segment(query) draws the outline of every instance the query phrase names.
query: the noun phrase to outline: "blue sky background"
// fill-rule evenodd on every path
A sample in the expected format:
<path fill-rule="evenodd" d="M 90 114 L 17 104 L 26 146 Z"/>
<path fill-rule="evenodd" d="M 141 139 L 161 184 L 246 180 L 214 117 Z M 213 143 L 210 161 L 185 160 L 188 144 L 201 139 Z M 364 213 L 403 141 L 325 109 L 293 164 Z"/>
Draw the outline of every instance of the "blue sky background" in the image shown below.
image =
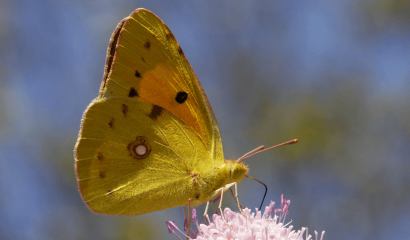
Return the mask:
<path fill-rule="evenodd" d="M 245 160 L 250 169 L 249 174 L 267 184 L 269 189 L 265 206 L 271 200 L 279 203 L 281 194 L 291 201 L 289 219 L 295 228 L 308 227 L 310 232 L 326 230 L 325 239 L 406 239 L 410 234 L 410 96 L 410 0 L 366 0 L 213 1 L 107 1 L 0 0 L 0 239 L 170 239 L 164 221 L 173 220 L 182 228 L 183 212 L 178 208 L 132 217 L 115 217 L 94 214 L 87 209 L 78 192 L 75 178 L 73 152 L 83 111 L 97 95 L 103 72 L 108 41 L 118 22 L 137 8 L 146 8 L 161 18 L 173 32 L 206 91 L 219 123 L 227 159 L 237 158 L 260 145 L 270 146 L 296 138 L 300 140 L 298 144 L 273 150 Z M 246 179 L 239 184 L 239 197 L 242 205 L 252 208 L 259 207 L 265 188 L 256 182 Z M 236 210 L 233 198 L 227 197 L 223 204 Z M 202 214 L 204 205 L 197 209 Z"/>

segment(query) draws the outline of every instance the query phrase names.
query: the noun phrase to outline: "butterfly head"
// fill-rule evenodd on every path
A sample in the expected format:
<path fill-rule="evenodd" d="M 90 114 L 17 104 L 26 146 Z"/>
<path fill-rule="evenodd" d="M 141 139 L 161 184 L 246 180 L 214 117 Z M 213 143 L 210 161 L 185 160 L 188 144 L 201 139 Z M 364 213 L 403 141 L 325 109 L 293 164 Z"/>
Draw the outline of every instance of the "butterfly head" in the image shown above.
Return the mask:
<path fill-rule="evenodd" d="M 241 182 L 245 177 L 248 171 L 248 167 L 242 163 L 239 163 L 235 160 L 228 160 L 225 162 L 227 162 L 230 169 L 230 182 Z"/>

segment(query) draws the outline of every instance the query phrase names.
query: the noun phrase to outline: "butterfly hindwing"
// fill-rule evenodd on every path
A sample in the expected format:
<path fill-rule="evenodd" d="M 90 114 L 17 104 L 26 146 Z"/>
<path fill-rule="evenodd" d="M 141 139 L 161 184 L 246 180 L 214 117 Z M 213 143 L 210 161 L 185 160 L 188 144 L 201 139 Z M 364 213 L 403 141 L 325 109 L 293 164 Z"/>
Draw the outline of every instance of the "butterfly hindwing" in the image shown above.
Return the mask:
<path fill-rule="evenodd" d="M 208 172 L 213 169 L 212 158 L 196 132 L 183 121 L 165 109 L 139 99 L 125 98 L 96 99 L 92 102 L 83 116 L 82 127 L 76 149 L 76 169 L 79 187 L 84 200 L 90 208 L 99 213 L 122 215 L 137 215 L 187 204 L 188 199 L 196 195 L 191 172 Z M 135 149 L 139 146 L 144 150 L 138 154 Z"/>

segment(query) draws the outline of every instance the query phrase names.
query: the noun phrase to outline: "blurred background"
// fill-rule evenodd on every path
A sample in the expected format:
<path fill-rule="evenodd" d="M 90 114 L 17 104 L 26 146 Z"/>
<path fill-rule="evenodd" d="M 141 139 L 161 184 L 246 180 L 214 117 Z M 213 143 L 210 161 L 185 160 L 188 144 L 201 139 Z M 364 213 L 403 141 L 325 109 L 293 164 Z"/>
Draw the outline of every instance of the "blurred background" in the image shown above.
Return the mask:
<path fill-rule="evenodd" d="M 266 183 L 269 189 L 265 206 L 272 200 L 280 204 L 280 194 L 291 200 L 289 219 L 296 230 L 308 226 L 309 232 L 326 230 L 325 239 L 409 239 L 410 232 L 410 0 L 361 0 L 215 1 L 107 1 L 0 0 L 0 239 L 177 239 L 168 233 L 165 222 L 172 219 L 182 229 L 184 219 L 181 207 L 134 217 L 119 217 L 94 214 L 86 208 L 77 190 L 73 153 L 83 111 L 97 95 L 102 78 L 109 39 L 118 22 L 137 8 L 149 9 L 162 19 L 173 32 L 206 91 L 219 123 L 227 159 L 237 158 L 260 145 L 270 146 L 296 138 L 300 140 L 298 144 L 269 151 L 245 160 L 250 169 L 250 175 Z M 254 181 L 246 179 L 239 184 L 239 197 L 242 205 L 253 209 L 260 206 L 265 187 Z M 227 197 L 223 205 L 237 211 L 232 197 Z M 204 205 L 197 212 L 202 214 Z"/>

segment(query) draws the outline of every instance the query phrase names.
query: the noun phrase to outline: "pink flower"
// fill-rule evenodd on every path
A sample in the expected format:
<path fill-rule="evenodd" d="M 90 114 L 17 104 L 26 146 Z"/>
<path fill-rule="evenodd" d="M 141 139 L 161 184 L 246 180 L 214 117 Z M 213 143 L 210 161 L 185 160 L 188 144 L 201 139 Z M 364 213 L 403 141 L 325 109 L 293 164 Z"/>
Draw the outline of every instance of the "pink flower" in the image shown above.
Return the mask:
<path fill-rule="evenodd" d="M 289 212 L 290 200 L 285 200 L 282 193 L 281 202 L 281 209 L 273 209 L 275 203 L 273 202 L 265 208 L 264 215 L 256 209 L 256 213 L 251 213 L 251 210 L 247 208 L 243 209 L 244 216 L 239 212 L 232 212 L 229 208 L 225 208 L 223 212 L 227 225 L 222 219 L 220 215 L 214 214 L 210 224 L 198 224 L 196 217 L 196 212 L 193 208 L 193 215 L 194 223 L 197 227 L 198 231 L 190 230 L 190 239 L 206 240 L 210 239 L 215 240 L 223 240 L 227 239 L 238 240 L 250 240 L 257 239 L 266 240 L 270 239 L 281 240 L 309 240 L 313 237 L 307 233 L 307 227 L 297 231 L 291 229 L 294 227 L 289 222 L 285 225 L 285 217 Z M 181 239 L 172 229 L 176 230 L 182 233 L 173 222 L 170 221 L 166 223 L 171 234 L 175 234 L 179 239 Z M 315 239 L 318 240 L 318 235 L 315 230 Z M 320 240 L 323 240 L 324 230 L 321 235 Z"/>

